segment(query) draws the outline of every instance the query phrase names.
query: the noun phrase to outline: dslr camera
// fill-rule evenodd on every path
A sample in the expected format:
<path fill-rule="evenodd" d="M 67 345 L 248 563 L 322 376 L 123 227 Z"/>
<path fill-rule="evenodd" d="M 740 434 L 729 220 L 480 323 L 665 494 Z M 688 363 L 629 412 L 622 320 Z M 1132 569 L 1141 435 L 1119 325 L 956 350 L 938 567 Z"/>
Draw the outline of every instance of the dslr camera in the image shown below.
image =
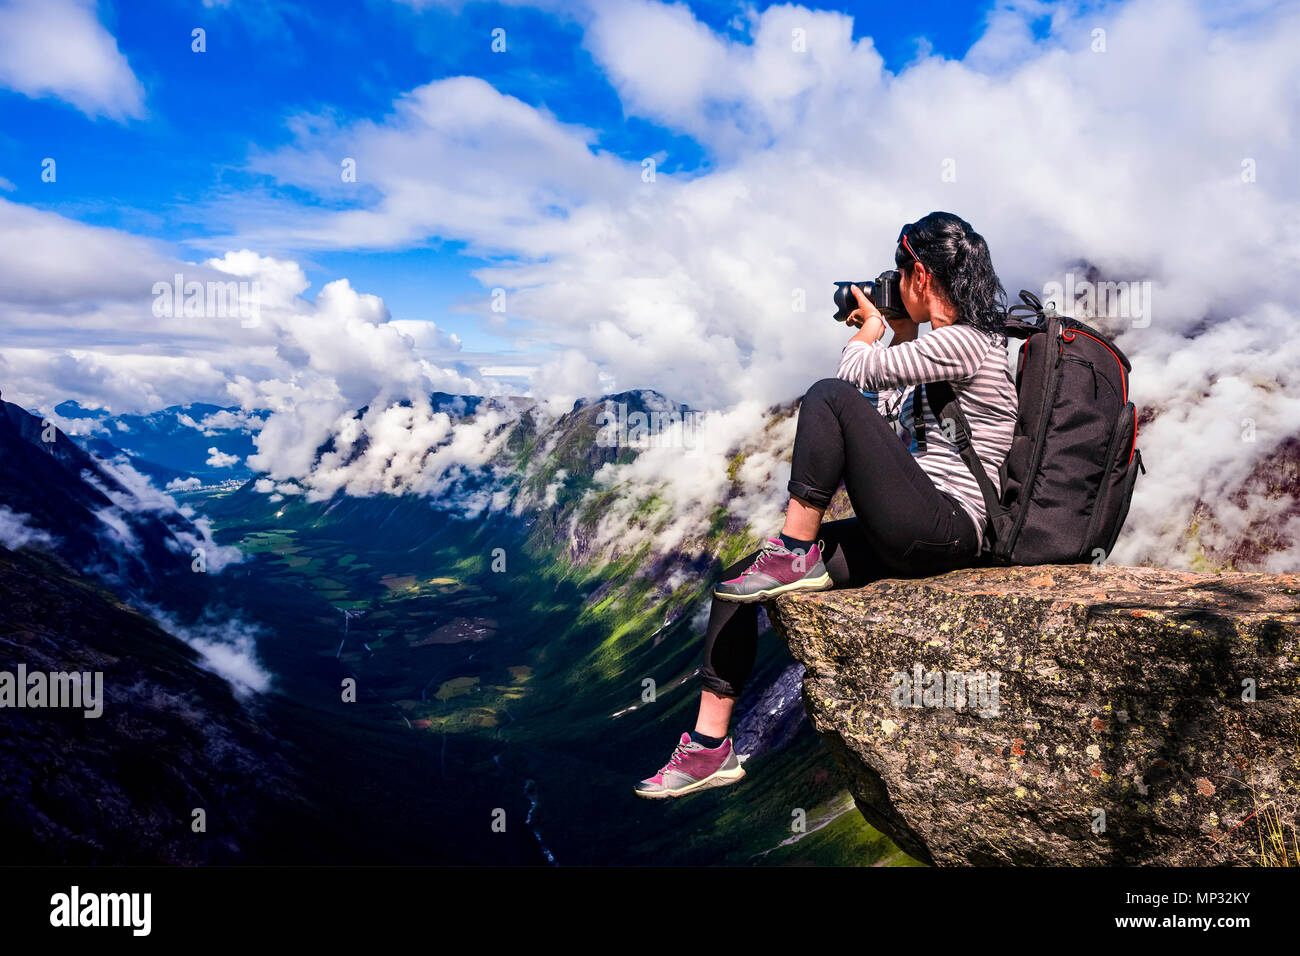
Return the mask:
<path fill-rule="evenodd" d="M 844 322 L 857 305 L 850 286 L 857 285 L 885 318 L 899 319 L 908 317 L 899 292 L 900 274 L 897 270 L 888 270 L 883 272 L 873 281 L 861 281 L 855 282 L 841 281 L 835 282 L 834 300 L 837 310 L 834 316 L 835 321 Z"/>

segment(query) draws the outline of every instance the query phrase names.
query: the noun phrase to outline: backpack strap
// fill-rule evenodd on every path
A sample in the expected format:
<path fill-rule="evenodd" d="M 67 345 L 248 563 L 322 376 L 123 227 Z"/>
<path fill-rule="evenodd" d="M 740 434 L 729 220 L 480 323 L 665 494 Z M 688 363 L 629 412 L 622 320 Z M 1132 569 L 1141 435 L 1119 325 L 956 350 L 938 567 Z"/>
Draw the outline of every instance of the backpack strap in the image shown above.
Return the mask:
<path fill-rule="evenodd" d="M 925 389 L 923 385 L 913 389 L 913 435 L 919 453 L 924 454 L 927 450 L 926 424 L 924 419 Z"/>
<path fill-rule="evenodd" d="M 1005 313 L 1003 330 L 1008 336 L 1023 339 L 1045 330 L 1048 312 L 1055 310 L 1050 306 L 1046 311 L 1040 300 L 1032 293 L 1026 290 L 1021 290 L 1020 295 L 1023 304 L 1012 305 Z"/>
<path fill-rule="evenodd" d="M 986 536 L 991 542 L 994 536 L 995 523 L 993 519 L 1003 511 L 996 488 L 989 477 L 972 444 L 969 425 L 949 382 L 928 382 L 922 387 L 928 394 L 928 399 L 935 412 L 937 421 L 952 420 L 955 426 L 955 443 L 961 457 L 976 480 L 984 499 L 988 517 L 988 528 Z"/>

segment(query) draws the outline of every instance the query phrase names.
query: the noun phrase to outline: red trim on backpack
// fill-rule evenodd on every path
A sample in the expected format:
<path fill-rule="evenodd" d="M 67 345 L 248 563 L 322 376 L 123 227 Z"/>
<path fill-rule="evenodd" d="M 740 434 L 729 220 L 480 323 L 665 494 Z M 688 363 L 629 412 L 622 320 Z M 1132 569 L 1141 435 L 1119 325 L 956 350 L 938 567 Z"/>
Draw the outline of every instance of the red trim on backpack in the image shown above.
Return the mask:
<path fill-rule="evenodd" d="M 1068 342 L 1073 341 L 1075 333 L 1084 335 L 1092 339 L 1102 345 L 1115 359 L 1121 370 L 1121 379 L 1123 387 L 1123 402 L 1127 403 L 1127 377 L 1123 363 L 1113 349 L 1103 341 L 1095 336 L 1081 330 L 1073 329 L 1062 333 L 1063 339 Z M 1135 433 L 1136 431 L 1136 421 L 1135 423 Z"/>

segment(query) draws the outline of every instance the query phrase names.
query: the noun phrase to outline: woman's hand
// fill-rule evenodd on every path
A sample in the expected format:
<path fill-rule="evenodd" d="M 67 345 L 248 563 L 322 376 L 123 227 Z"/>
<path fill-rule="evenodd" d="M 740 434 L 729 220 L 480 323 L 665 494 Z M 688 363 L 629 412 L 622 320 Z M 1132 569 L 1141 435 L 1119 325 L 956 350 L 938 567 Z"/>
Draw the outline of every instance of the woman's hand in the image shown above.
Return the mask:
<path fill-rule="evenodd" d="M 857 308 L 851 312 L 845 321 L 847 326 L 859 328 L 858 332 L 853 336 L 852 341 L 875 342 L 883 336 L 886 323 L 880 312 L 858 286 L 851 284 L 850 289 L 857 303 Z"/>
<path fill-rule="evenodd" d="M 890 344 L 899 344 L 916 340 L 919 331 L 917 323 L 908 316 L 897 316 L 892 313 L 888 319 L 884 317 L 865 294 L 856 286 L 849 286 L 858 304 L 858 308 L 853 311 L 846 320 L 846 324 L 857 327 L 861 327 L 863 331 L 854 336 L 855 340 L 874 342 L 883 336 L 884 326 L 888 325 L 893 330 L 893 337 Z M 879 321 L 879 330 L 875 331 L 875 323 L 872 319 Z"/>

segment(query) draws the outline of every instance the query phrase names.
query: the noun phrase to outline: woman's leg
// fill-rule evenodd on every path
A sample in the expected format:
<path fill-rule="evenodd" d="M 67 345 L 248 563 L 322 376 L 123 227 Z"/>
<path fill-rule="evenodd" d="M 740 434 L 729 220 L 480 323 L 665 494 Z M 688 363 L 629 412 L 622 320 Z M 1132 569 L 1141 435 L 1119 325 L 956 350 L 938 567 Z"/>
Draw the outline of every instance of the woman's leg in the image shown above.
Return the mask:
<path fill-rule="evenodd" d="M 753 567 L 720 581 L 713 592 L 718 599 L 741 603 L 760 602 L 791 592 L 823 590 L 833 585 L 817 543 L 822 517 L 842 479 L 870 540 L 880 548 L 884 557 L 905 552 L 914 532 L 924 537 L 937 514 L 954 518 L 953 503 L 942 497 L 874 405 L 854 385 L 839 379 L 825 379 L 814 384 L 805 395 L 799 409 L 788 489 L 790 496 L 780 542 L 768 547 Z M 951 541 L 951 529 L 946 529 L 944 541 Z"/>
<path fill-rule="evenodd" d="M 701 671 L 703 687 L 696 731 L 710 737 L 726 737 L 733 708 L 751 673 L 756 659 L 758 631 L 758 604 L 740 603 L 713 598 L 705 640 L 703 665 Z M 856 587 L 889 574 L 889 569 L 874 554 L 856 517 L 827 523 L 821 527 L 822 559 L 835 587 Z M 756 551 L 723 571 L 722 579 L 735 577 L 745 570 L 761 553 Z"/>
<path fill-rule="evenodd" d="M 793 495 L 788 503 L 785 521 L 781 533 L 791 538 L 806 541 L 815 541 L 826 507 L 817 507 Z"/>
<path fill-rule="evenodd" d="M 701 693 L 700 705 L 694 730 L 698 733 L 713 738 L 724 738 L 728 735 L 732 715 L 737 698 L 721 695 L 704 687 Z"/>
<path fill-rule="evenodd" d="M 806 541 L 820 538 L 824 548 L 806 555 L 824 565 L 833 586 L 858 586 L 891 573 L 933 572 L 961 562 L 964 553 L 977 551 L 978 539 L 975 528 L 953 499 L 938 491 L 876 408 L 851 383 L 829 378 L 815 384 L 806 395 L 799 414 L 789 490 L 792 496 L 784 534 Z M 711 609 L 702 670 L 703 688 L 695 735 L 722 738 L 729 730 L 734 705 L 755 664 L 757 645 L 757 605 L 714 598 Z M 636 786 L 637 795 L 650 798 L 676 797 L 699 789 L 734 782 L 744 774 L 727 740 L 712 749 L 684 736 L 668 765 Z M 821 516 L 842 479 L 855 509 L 855 518 L 821 524 Z M 765 552 L 753 553 L 723 572 L 723 580 L 738 577 Z"/>
<path fill-rule="evenodd" d="M 851 586 L 901 570 L 908 574 L 959 564 L 978 542 L 972 523 L 951 498 L 938 491 L 902 441 L 869 400 L 848 381 L 825 378 L 810 388 L 800 406 L 788 489 L 792 495 L 784 533 L 802 540 L 822 540 L 819 554 L 834 587 Z M 757 607 L 753 604 L 715 598 L 711 608 L 702 673 L 705 693 L 697 725 L 698 732 L 716 738 L 729 723 L 731 709 L 754 664 L 757 639 Z M 821 525 L 821 517 L 842 479 L 855 509 L 855 518 Z M 723 571 L 722 580 L 737 579 L 763 552 L 755 552 Z"/>
<path fill-rule="evenodd" d="M 807 522 L 807 507 L 825 509 L 842 479 L 866 540 L 876 555 L 894 571 L 907 574 L 932 573 L 964 563 L 978 555 L 978 535 L 969 517 L 953 498 L 939 491 L 874 405 L 852 384 L 839 379 L 823 379 L 810 388 L 800 407 L 788 489 L 793 499 L 786 519 Z"/>

